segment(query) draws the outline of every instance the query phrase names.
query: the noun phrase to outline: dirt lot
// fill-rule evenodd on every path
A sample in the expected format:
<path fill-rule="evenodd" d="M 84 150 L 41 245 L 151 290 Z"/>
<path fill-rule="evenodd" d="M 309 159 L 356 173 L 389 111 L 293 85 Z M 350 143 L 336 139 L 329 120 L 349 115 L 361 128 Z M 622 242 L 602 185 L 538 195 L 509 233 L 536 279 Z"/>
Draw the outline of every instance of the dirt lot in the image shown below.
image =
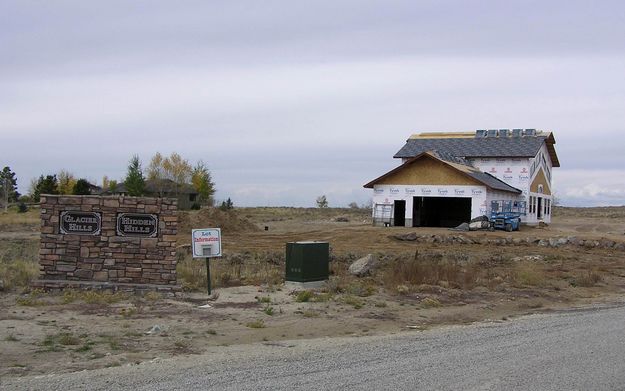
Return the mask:
<path fill-rule="evenodd" d="M 0 378 L 132 364 L 159 358 L 200 353 L 212 346 L 257 342 L 288 345 L 292 339 L 416 332 L 442 324 L 467 323 L 483 320 L 506 321 L 512 317 L 533 312 L 618 300 L 625 286 L 625 252 L 615 244 L 625 242 L 625 208 L 558 208 L 552 225 L 541 228 L 524 227 L 519 233 L 485 232 L 458 233 L 443 229 L 371 228 L 368 210 L 280 208 L 242 208 L 230 213 L 215 210 L 185 213 L 180 218 L 178 278 L 187 291 L 180 297 L 173 298 L 150 294 L 142 297 L 93 292 L 67 291 L 58 295 L 29 290 L 26 285 L 36 271 L 38 218 L 36 212 L 0 216 L 0 279 L 4 279 L 5 291 L 0 294 Z M 285 242 L 310 239 L 330 241 L 332 254 L 331 279 L 327 287 L 315 292 L 291 290 L 283 284 Z M 213 261 L 212 276 L 218 297 L 206 300 L 204 264 L 190 259 L 186 251 L 191 227 L 223 226 L 225 258 Z M 380 262 L 371 276 L 357 278 L 347 273 L 350 262 L 372 252 Z M 558 247 L 538 244 L 539 239 L 564 237 L 575 240 Z M 428 240 L 400 241 L 392 237 L 413 232 Z M 429 240 L 455 236 L 472 239 L 468 242 Z M 587 240 L 591 245 L 579 245 L 577 239 Z M 490 243 L 499 238 L 502 244 Z"/>

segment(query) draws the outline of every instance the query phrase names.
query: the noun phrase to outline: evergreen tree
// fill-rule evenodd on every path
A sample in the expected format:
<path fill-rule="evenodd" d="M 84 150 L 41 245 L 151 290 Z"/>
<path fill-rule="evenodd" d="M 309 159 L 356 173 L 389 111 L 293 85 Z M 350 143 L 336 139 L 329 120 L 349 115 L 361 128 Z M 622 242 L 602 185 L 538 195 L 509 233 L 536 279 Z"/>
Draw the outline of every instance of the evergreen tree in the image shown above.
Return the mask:
<path fill-rule="evenodd" d="M 45 178 L 42 174 L 38 180 L 35 186 L 33 194 L 33 202 L 39 202 L 41 194 L 59 194 L 58 187 L 58 181 L 56 175 L 47 175 Z"/>
<path fill-rule="evenodd" d="M 316 203 L 319 208 L 326 208 L 328 207 L 328 203 L 327 199 L 325 195 L 322 195 L 318 197 L 317 196 Z"/>
<path fill-rule="evenodd" d="M 91 194 L 89 183 L 86 179 L 82 179 L 77 180 L 72 190 L 72 194 L 77 195 L 87 195 Z"/>
<path fill-rule="evenodd" d="M 225 211 L 229 210 L 234 208 L 234 205 L 231 199 L 229 197 L 228 199 L 224 201 L 223 200 L 221 205 L 219 208 L 220 210 Z"/>
<path fill-rule="evenodd" d="M 142 170 L 140 161 L 138 156 L 134 155 L 130 160 L 126 177 L 124 183 L 126 190 L 130 196 L 140 196 L 144 194 L 145 188 L 145 179 Z"/>
<path fill-rule="evenodd" d="M 5 166 L 0 173 L 0 193 L 2 202 L 17 202 L 20 195 L 17 189 L 17 178 L 15 177 L 15 173 L 11 171 L 10 167 Z"/>

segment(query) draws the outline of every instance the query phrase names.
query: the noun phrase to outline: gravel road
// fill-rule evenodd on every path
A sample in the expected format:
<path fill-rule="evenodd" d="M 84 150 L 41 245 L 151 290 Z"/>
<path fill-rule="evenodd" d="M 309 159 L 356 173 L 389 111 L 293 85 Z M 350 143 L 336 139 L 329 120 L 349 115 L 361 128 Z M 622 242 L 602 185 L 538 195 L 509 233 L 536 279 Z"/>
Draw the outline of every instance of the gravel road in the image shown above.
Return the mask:
<path fill-rule="evenodd" d="M 448 327 L 423 332 L 409 331 L 393 336 L 309 340 L 213 348 L 203 355 L 149 362 L 144 364 L 59 375 L 2 379 L 0 385 L 2 390 L 159 390 L 240 390 L 313 389 L 472 390 L 625 390 L 625 305 L 620 305 L 543 315 L 534 315 L 500 323 L 482 323 L 468 326 Z"/>

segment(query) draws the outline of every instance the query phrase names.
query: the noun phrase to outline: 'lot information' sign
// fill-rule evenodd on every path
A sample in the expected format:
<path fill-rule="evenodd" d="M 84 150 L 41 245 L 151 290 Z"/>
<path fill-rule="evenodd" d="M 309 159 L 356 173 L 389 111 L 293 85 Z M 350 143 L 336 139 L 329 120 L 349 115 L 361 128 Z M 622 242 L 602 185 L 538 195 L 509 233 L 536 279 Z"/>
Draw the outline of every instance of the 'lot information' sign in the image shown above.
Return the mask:
<path fill-rule="evenodd" d="M 195 258 L 222 257 L 221 244 L 221 232 L 220 228 L 207 228 L 203 229 L 192 229 L 192 239 L 193 257 Z"/>

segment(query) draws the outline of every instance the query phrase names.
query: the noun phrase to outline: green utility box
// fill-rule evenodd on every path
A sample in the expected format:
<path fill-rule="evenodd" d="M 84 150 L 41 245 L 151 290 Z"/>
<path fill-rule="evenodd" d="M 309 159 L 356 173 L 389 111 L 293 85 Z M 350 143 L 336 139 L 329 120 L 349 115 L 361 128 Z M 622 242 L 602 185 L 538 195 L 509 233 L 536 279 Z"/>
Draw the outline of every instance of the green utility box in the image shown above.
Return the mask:
<path fill-rule="evenodd" d="M 329 275 L 329 242 L 304 241 L 299 242 L 290 242 L 286 244 L 286 282 L 310 282 L 327 280 Z"/>

